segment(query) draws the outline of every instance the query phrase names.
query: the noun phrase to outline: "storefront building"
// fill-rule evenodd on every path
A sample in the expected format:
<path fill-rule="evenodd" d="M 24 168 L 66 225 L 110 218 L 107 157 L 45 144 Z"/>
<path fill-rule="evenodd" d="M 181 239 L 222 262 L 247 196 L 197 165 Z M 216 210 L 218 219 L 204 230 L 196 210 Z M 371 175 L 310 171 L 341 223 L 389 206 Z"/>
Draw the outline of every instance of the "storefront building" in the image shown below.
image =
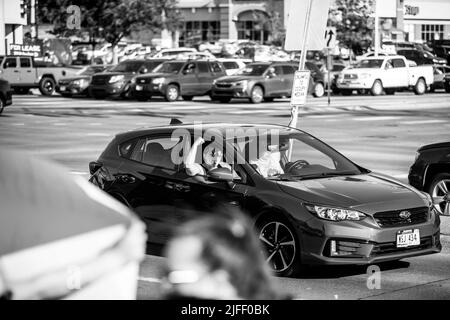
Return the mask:
<path fill-rule="evenodd" d="M 20 0 L 0 0 L 0 55 L 4 55 L 7 54 L 10 46 L 10 44 L 23 44 L 23 27 L 26 23 L 26 17 L 24 5 L 24 2 Z"/>
<path fill-rule="evenodd" d="M 174 40 L 181 46 L 188 46 L 196 43 L 208 41 L 216 41 L 220 39 L 241 40 L 252 40 L 260 42 L 267 42 L 271 40 L 272 28 L 272 21 L 268 12 L 270 12 L 280 20 L 281 25 L 284 26 L 284 13 L 285 1 L 281 0 L 179 0 L 177 7 L 183 19 L 183 25 L 180 31 L 176 35 Z M 163 45 L 168 46 L 167 40 L 168 36 L 163 34 Z"/>
<path fill-rule="evenodd" d="M 396 40 L 402 30 L 404 31 L 404 40 L 419 42 L 423 42 L 435 40 L 450 39 L 450 0 L 377 0 L 383 3 L 378 8 L 378 14 L 380 18 L 382 32 L 385 40 Z M 403 19 L 397 19 L 402 16 L 397 14 L 397 8 L 403 12 Z"/>

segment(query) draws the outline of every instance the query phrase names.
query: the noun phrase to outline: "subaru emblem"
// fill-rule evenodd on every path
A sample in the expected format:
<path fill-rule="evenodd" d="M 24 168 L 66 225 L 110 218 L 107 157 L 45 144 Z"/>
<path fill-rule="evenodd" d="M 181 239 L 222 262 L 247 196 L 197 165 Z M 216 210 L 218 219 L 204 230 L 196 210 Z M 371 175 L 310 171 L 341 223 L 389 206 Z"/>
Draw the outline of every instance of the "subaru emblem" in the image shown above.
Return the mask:
<path fill-rule="evenodd" d="M 408 219 L 411 215 L 412 214 L 408 211 L 402 211 L 399 213 L 399 217 L 401 217 L 403 219 Z"/>

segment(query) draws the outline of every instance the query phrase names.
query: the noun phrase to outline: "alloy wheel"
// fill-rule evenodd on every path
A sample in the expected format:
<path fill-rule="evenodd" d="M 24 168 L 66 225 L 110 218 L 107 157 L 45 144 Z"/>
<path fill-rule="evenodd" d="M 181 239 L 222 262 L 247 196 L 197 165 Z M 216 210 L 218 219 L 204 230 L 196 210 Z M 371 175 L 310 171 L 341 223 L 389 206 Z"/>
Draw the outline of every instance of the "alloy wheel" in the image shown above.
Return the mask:
<path fill-rule="evenodd" d="M 167 97 L 169 101 L 176 101 L 178 99 L 179 95 L 179 91 L 177 87 L 175 86 L 169 86 L 167 90 Z"/>
<path fill-rule="evenodd" d="M 435 184 L 432 190 L 431 195 L 435 208 L 439 214 L 444 215 L 450 215 L 450 179 L 442 179 Z"/>
<path fill-rule="evenodd" d="M 263 91 L 261 87 L 260 86 L 256 86 L 252 89 L 251 94 L 251 102 L 254 103 L 259 103 L 263 101 Z"/>
<path fill-rule="evenodd" d="M 284 272 L 290 268 L 294 262 L 296 254 L 296 243 L 292 232 L 286 225 L 278 221 L 272 221 L 265 224 L 261 229 L 259 235 L 259 239 L 261 242 L 263 247 L 266 251 L 267 257 L 266 261 L 272 269 L 274 271 L 278 273 Z"/>

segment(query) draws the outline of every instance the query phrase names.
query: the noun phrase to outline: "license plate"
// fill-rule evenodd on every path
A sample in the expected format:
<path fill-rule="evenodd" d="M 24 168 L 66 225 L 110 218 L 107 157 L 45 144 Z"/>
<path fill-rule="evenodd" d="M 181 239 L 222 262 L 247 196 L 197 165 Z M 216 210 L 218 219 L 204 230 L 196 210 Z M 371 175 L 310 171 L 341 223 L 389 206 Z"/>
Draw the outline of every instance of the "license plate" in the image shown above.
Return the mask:
<path fill-rule="evenodd" d="M 66 87 L 64 86 L 60 86 L 60 91 L 66 91 Z"/>
<path fill-rule="evenodd" d="M 136 91 L 142 91 L 143 90 L 143 86 L 140 85 L 136 85 Z"/>
<path fill-rule="evenodd" d="M 398 232 L 397 235 L 397 248 L 401 248 L 420 245 L 420 236 L 419 229 L 415 229 L 413 230 L 403 230 Z"/>

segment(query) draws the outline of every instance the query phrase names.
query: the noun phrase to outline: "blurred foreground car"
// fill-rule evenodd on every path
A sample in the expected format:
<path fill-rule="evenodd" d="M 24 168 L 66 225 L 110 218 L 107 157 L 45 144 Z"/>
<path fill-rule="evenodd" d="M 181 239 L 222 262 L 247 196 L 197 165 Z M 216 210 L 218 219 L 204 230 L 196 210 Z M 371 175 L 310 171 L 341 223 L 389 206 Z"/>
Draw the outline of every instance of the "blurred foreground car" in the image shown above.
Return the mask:
<path fill-rule="evenodd" d="M 444 142 L 435 144 L 425 145 L 418 149 L 415 161 L 410 169 L 408 178 L 410 184 L 419 190 L 422 190 L 428 193 L 432 197 L 435 208 L 439 214 L 450 216 L 450 142 Z"/>
<path fill-rule="evenodd" d="M 433 67 L 434 81 L 431 85 L 430 88 L 430 92 L 434 92 L 435 90 L 442 89 L 446 90 L 445 83 L 445 79 L 446 77 L 450 77 L 450 68 L 449 66 L 435 65 Z M 446 91 L 450 93 L 450 90 Z"/>
<path fill-rule="evenodd" d="M 2 113 L 5 107 L 11 105 L 12 103 L 12 90 L 10 85 L 9 82 L 0 78 L 0 114 Z"/>
<path fill-rule="evenodd" d="M 203 214 L 213 215 L 218 204 L 245 211 L 254 221 L 262 246 L 266 249 L 267 261 L 276 275 L 294 275 L 301 265 L 328 265 L 369 264 L 440 252 L 440 220 L 428 195 L 385 175 L 372 172 L 354 163 L 332 148 L 304 131 L 277 125 L 228 124 L 224 123 L 203 125 L 183 124 L 173 120 L 171 125 L 135 130 L 119 134 L 111 141 L 97 160 L 90 163 L 90 181 L 134 210 L 147 225 L 148 247 L 155 251 L 166 243 L 176 226 L 185 221 Z M 200 135 L 207 141 L 197 149 L 198 164 L 202 163 L 202 155 L 207 148 L 216 154 L 220 150 L 233 171 L 223 167 L 210 170 L 207 175 L 188 176 L 182 161 L 193 142 Z M 279 169 L 275 171 L 264 165 L 265 157 L 270 157 Z M 290 142 L 293 146 L 291 161 L 287 155 Z"/>
<path fill-rule="evenodd" d="M 144 258 L 145 242 L 146 237 L 143 224 L 128 208 L 83 179 L 71 175 L 63 168 L 50 161 L 36 159 L 31 154 L 9 150 L 2 150 L 0 160 L 0 298 L 15 299 L 136 299 L 139 262 Z"/>
<path fill-rule="evenodd" d="M 109 67 L 105 65 L 93 65 L 85 67 L 77 73 L 76 77 L 59 80 L 58 85 L 56 88 L 56 92 L 60 93 L 63 97 L 70 97 L 73 95 L 84 95 L 89 96 L 88 88 L 91 82 L 92 76 L 94 74 L 106 71 Z"/>
<path fill-rule="evenodd" d="M 235 75 L 218 78 L 213 84 L 211 94 L 211 98 L 224 103 L 228 102 L 233 98 L 242 98 L 249 99 L 251 103 L 271 102 L 276 98 L 289 97 L 291 94 L 295 71 L 298 69 L 298 63 L 292 62 L 257 62 L 248 64 L 245 68 L 239 70 Z M 315 97 L 319 97 L 323 96 L 325 91 L 323 75 L 315 64 L 306 61 L 305 67 L 311 71 L 309 90 Z"/>

